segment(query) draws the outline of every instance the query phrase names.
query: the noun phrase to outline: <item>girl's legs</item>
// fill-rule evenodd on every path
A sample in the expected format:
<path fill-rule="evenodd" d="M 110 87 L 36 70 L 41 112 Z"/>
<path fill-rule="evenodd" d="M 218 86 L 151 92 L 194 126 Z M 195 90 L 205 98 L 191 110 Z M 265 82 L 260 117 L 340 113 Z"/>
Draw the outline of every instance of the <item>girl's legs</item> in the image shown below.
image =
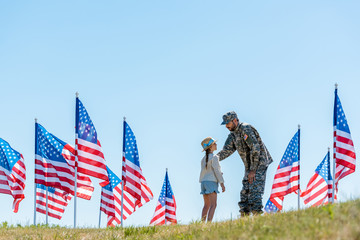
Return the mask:
<path fill-rule="evenodd" d="M 207 221 L 210 222 L 212 221 L 214 214 L 217 204 L 217 194 L 218 193 L 214 192 L 210 194 L 209 195 L 210 203 L 210 207 L 209 209 Z"/>
<path fill-rule="evenodd" d="M 201 219 L 202 221 L 206 221 L 207 216 L 210 206 L 210 199 L 209 194 L 203 194 L 204 204 L 204 206 L 202 210 L 202 215 Z"/>
<path fill-rule="evenodd" d="M 217 193 L 215 192 L 212 193 L 203 195 L 204 201 L 204 206 L 202 212 L 202 221 L 204 221 L 207 219 L 208 222 L 211 222 L 213 218 L 217 203 Z"/>

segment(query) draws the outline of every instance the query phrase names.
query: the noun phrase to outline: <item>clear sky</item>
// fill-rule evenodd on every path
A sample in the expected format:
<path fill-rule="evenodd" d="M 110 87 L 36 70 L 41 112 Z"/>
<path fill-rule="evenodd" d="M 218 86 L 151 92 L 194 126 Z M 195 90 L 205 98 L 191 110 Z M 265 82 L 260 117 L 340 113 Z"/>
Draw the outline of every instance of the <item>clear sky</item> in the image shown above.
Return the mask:
<path fill-rule="evenodd" d="M 219 1 L 206 0 L 192 1 L 83 1 L 0 1 L 0 53 L 1 113 L 0 136 L 24 156 L 27 169 L 26 195 L 17 214 L 11 212 L 12 196 L 0 194 L 1 213 L 0 220 L 14 224 L 32 224 L 34 207 L 34 117 L 49 131 L 64 141 L 74 145 L 75 105 L 75 92 L 77 91 L 97 130 L 108 165 L 116 174 L 121 175 L 122 137 L 122 122 L 124 115 L 136 135 L 142 169 L 155 198 L 138 210 L 124 222 L 124 226 L 137 225 L 148 225 L 153 215 L 165 174 L 165 168 L 169 168 L 169 177 L 177 203 L 177 219 L 184 224 L 200 219 L 203 202 L 198 181 L 202 156 L 200 143 L 207 135 L 216 138 L 221 149 L 229 132 L 220 124 L 224 113 L 233 110 L 238 113 L 239 119 L 256 127 L 274 159 L 274 163 L 269 166 L 263 203 L 265 204 L 269 196 L 275 171 L 288 143 L 301 123 L 301 188 L 305 188 L 316 167 L 324 157 L 333 140 L 333 118 L 334 84 L 339 83 L 339 93 L 357 152 L 360 142 L 360 80 L 360 34 L 359 1 Z M 239 196 L 245 167 L 235 152 L 231 157 L 221 162 L 227 191 L 218 195 L 218 207 L 215 213 L 215 221 L 238 217 Z M 95 191 L 91 201 L 78 199 L 78 226 L 97 227 L 99 215 L 100 187 L 94 178 Z M 339 201 L 360 197 L 358 185 L 360 178 L 358 170 L 340 181 Z M 73 226 L 73 200 L 67 208 L 61 221 L 50 218 L 50 224 Z M 284 209 L 289 210 L 297 207 L 297 197 L 293 194 L 285 198 Z M 45 216 L 38 214 L 38 222 L 44 223 Z M 101 226 L 105 226 L 106 218 L 103 214 Z"/>

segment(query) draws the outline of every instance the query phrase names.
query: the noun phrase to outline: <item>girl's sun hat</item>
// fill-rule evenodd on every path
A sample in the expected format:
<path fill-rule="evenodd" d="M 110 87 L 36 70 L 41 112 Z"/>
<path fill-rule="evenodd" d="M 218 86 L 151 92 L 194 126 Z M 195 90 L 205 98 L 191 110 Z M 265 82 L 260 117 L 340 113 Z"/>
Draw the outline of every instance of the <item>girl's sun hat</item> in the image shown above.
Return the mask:
<path fill-rule="evenodd" d="M 203 146 L 203 151 L 205 151 L 210 148 L 212 144 L 216 142 L 218 140 L 216 140 L 211 137 L 209 137 L 205 138 L 201 143 L 202 148 Z"/>

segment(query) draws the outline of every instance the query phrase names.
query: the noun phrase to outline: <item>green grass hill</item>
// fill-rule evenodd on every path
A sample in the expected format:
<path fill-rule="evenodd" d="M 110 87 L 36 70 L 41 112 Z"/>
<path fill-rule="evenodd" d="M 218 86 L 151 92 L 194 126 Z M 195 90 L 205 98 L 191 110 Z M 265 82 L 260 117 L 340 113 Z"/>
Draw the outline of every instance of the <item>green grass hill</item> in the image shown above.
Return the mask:
<path fill-rule="evenodd" d="M 304 210 L 268 215 L 249 217 L 233 220 L 208 224 L 198 222 L 187 225 L 144 227 L 133 227 L 119 228 L 97 229 L 88 228 L 74 229 L 55 226 L 50 227 L 46 226 L 7 226 L 6 222 L 2 223 L 0 230 L 0 239 L 318 239 L 360 239 L 360 199 L 348 202 L 320 207 L 315 207 Z"/>

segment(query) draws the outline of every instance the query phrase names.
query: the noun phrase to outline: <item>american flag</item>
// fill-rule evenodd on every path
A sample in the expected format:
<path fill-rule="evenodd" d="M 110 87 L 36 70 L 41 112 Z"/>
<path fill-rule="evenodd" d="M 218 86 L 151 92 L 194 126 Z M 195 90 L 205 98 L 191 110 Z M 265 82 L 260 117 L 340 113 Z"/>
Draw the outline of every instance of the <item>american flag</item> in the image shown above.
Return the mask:
<path fill-rule="evenodd" d="M 68 193 L 74 195 L 75 175 L 74 164 L 75 166 L 75 160 L 74 155 L 75 151 L 73 147 L 50 133 L 40 124 L 36 123 L 35 126 L 36 137 L 35 146 L 35 183 L 41 184 L 46 186 L 53 187 L 63 190 Z M 84 199 L 90 200 L 94 189 L 90 178 L 79 173 L 77 176 L 77 196 Z"/>
<path fill-rule="evenodd" d="M 12 149 L 8 142 L 7 142 L 1 138 L 0 139 L 0 193 L 12 195 L 14 199 L 13 204 L 13 210 L 16 214 L 18 211 L 19 204 L 25 197 L 23 192 L 25 188 L 26 170 L 23 157 L 20 153 Z"/>
<path fill-rule="evenodd" d="M 97 133 L 92 121 L 81 101 L 76 97 L 76 140 L 78 161 L 77 170 L 80 173 L 95 177 L 104 181 L 99 184 L 102 186 L 108 185 L 108 178 L 106 169 L 106 165 L 100 142 L 97 137 Z"/>
<path fill-rule="evenodd" d="M 102 188 L 100 210 L 106 214 L 107 214 L 108 218 L 107 226 L 113 226 L 121 224 L 121 191 L 122 187 L 120 178 L 117 176 L 107 167 L 108 174 L 110 182 L 109 184 Z M 123 219 L 126 220 L 128 216 L 132 214 L 135 210 L 135 204 L 134 206 L 135 199 L 128 193 L 124 190 L 123 198 L 124 202 L 123 209 Z"/>
<path fill-rule="evenodd" d="M 332 185 L 333 181 L 330 172 L 330 153 L 328 152 L 325 157 L 315 170 L 315 174 L 311 178 L 307 186 L 306 191 L 302 192 L 301 197 L 303 197 L 305 205 L 309 204 L 311 206 L 318 206 L 326 203 L 331 202 L 332 196 Z"/>
<path fill-rule="evenodd" d="M 278 198 L 282 198 L 286 195 L 296 191 L 300 189 L 299 182 L 299 146 L 300 130 L 298 130 L 288 145 L 286 150 L 282 158 L 278 167 L 275 175 L 271 194 L 270 199 Z M 272 201 L 281 211 L 282 206 L 278 206 L 276 202 Z"/>
<path fill-rule="evenodd" d="M 270 199 L 270 197 L 266 204 L 264 209 L 266 213 L 275 213 L 280 211 L 280 209 L 276 206 L 281 206 L 282 208 L 282 205 L 284 197 L 280 198 L 278 198 Z"/>
<path fill-rule="evenodd" d="M 355 171 L 356 162 L 356 158 L 354 146 L 351 136 L 350 130 L 348 125 L 347 120 L 337 93 L 337 88 L 335 91 L 334 116 L 334 159 L 336 163 L 335 178 L 335 183 L 336 193 L 338 190 L 338 184 L 339 180 L 352 173 Z"/>
<path fill-rule="evenodd" d="M 150 220 L 150 225 L 158 225 L 171 224 L 175 224 L 177 223 L 176 216 L 176 203 L 175 199 L 169 180 L 168 176 L 168 172 L 166 172 L 165 178 L 155 211 L 154 215 L 151 221 Z"/>
<path fill-rule="evenodd" d="M 130 194 L 135 198 L 135 207 L 141 207 L 145 203 L 153 199 L 153 194 L 151 190 L 148 186 L 145 178 L 140 167 L 138 151 L 135 136 L 126 121 L 124 121 L 124 128 L 123 151 L 123 156 L 122 179 L 124 182 L 124 190 Z"/>
<path fill-rule="evenodd" d="M 62 190 L 51 187 L 47 187 L 43 185 L 37 183 L 36 188 L 36 211 L 43 214 L 46 214 L 46 188 L 48 188 L 48 216 L 55 218 L 60 220 L 61 219 L 66 207 L 70 201 L 71 200 L 71 196 Z"/>

